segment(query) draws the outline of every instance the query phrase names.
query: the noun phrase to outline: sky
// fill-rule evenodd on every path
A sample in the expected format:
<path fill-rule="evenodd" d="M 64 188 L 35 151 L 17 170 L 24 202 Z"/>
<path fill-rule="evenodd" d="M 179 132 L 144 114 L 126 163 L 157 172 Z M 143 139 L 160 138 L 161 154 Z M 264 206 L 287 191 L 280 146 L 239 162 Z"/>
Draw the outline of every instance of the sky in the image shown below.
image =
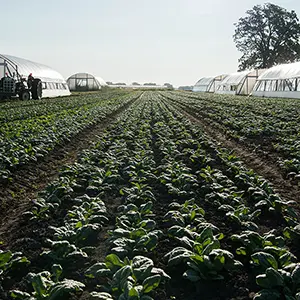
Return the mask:
<path fill-rule="evenodd" d="M 194 85 L 201 77 L 214 76 L 236 72 L 238 67 L 238 60 L 241 55 L 237 50 L 233 41 L 234 25 L 250 9 L 255 5 L 270 2 L 296 12 L 300 18 L 300 0 L 261 1 L 257 0 L 93 0 L 30 0 L 26 1 L 16 0 L 0 0 L 1 25 L 0 42 L 0 53 L 17 56 L 47 65 L 58 71 L 66 78 L 77 72 L 87 72 L 101 77 L 106 81 L 132 83 L 154 82 L 158 84 L 170 83 L 177 87 L 184 85 Z"/>

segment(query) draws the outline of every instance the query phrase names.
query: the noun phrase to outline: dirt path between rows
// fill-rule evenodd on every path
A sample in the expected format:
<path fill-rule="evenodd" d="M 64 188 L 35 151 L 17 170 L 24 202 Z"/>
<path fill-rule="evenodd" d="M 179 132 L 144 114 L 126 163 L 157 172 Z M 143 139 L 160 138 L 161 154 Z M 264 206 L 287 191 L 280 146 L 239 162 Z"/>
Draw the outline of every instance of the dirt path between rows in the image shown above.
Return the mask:
<path fill-rule="evenodd" d="M 269 181 L 274 189 L 274 191 L 281 195 L 286 200 L 295 200 L 298 204 L 297 210 L 300 211 L 300 187 L 292 183 L 292 182 L 283 178 L 282 174 L 282 170 L 278 167 L 276 158 L 271 156 L 273 154 L 266 154 L 266 157 L 262 157 L 255 152 L 255 150 L 243 144 L 231 139 L 222 132 L 221 128 L 218 128 L 212 121 L 205 118 L 201 119 L 194 116 L 191 113 L 186 107 L 180 106 L 180 112 L 182 113 L 192 122 L 200 125 L 208 136 L 217 142 L 221 143 L 222 146 L 228 149 L 233 150 L 235 155 L 241 159 L 247 167 L 253 169 L 258 174 L 262 176 Z M 168 101 L 174 108 L 178 110 L 178 107 Z"/>
<path fill-rule="evenodd" d="M 35 198 L 47 185 L 58 177 L 59 171 L 63 165 L 75 163 L 77 156 L 83 149 L 87 149 L 105 129 L 110 124 L 125 110 L 135 102 L 141 96 L 139 96 L 124 105 L 95 125 L 86 128 L 68 142 L 63 145 L 58 146 L 42 160 L 38 162 L 32 162 L 13 173 L 13 182 L 5 185 L 0 185 L 0 202 L 1 206 L 0 217 L 0 241 L 8 241 L 10 236 L 16 229 L 19 220 L 22 213 L 28 209 L 32 203 L 31 200 Z"/>

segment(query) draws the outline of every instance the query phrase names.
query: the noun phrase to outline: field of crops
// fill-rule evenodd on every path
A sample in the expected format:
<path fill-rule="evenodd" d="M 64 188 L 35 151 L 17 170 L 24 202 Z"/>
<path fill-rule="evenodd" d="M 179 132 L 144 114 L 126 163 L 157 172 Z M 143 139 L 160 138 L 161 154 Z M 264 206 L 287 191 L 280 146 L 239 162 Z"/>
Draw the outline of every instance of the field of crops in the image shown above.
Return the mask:
<path fill-rule="evenodd" d="M 297 145 L 299 103 L 295 100 L 252 99 L 166 91 L 128 92 L 113 90 L 105 93 L 36 102 L 16 102 L 0 104 L 0 139 L 2 188 L 7 189 L 19 180 L 17 174 L 34 166 L 33 162 L 43 164 L 52 153 L 91 131 L 97 131 L 76 155 L 77 159 L 62 161 L 59 173 L 37 186 L 34 193 L 26 192 L 24 198 L 17 195 L 12 199 L 13 207 L 2 212 L 0 263 L 0 299 L 50 300 L 61 299 L 177 300 L 216 299 L 300 299 L 300 231 L 298 198 L 290 196 L 299 194 L 298 184 L 300 155 Z M 280 172 L 267 179 L 262 168 L 253 169 L 235 154 L 235 149 L 227 148 L 209 132 L 217 132 L 240 143 L 253 157 L 278 167 Z M 277 182 L 282 181 L 291 187 L 287 190 Z M 253 145 L 262 152 L 253 152 Z M 105 122 L 106 126 L 94 127 Z"/>
<path fill-rule="evenodd" d="M 223 131 L 228 136 L 252 145 L 263 153 L 276 153 L 278 165 L 282 168 L 282 172 L 286 177 L 289 173 L 294 172 L 289 175 L 300 179 L 300 103 L 298 99 L 277 99 L 242 97 L 238 97 L 225 95 L 200 94 L 187 94 L 186 92 L 185 97 L 179 97 L 175 94 L 172 95 L 170 100 L 175 101 L 181 108 L 185 108 L 196 117 L 205 119 L 209 122 L 214 122 L 218 129 Z M 165 96 L 170 97 L 170 95 Z"/>

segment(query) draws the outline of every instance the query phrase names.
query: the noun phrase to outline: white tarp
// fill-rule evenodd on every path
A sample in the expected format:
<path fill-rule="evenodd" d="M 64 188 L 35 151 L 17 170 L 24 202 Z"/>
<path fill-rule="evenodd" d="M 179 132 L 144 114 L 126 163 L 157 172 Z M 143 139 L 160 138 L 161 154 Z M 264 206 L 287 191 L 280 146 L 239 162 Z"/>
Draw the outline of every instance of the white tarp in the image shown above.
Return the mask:
<path fill-rule="evenodd" d="M 221 82 L 219 82 L 216 89 L 216 93 L 225 94 L 231 94 L 248 95 L 251 93 L 259 75 L 265 71 L 266 70 L 260 69 L 262 70 L 252 70 L 250 71 L 248 70 L 240 72 L 237 72 L 230 74 L 224 78 Z"/>
<path fill-rule="evenodd" d="M 240 84 L 243 79 L 250 73 L 252 72 L 250 71 L 241 71 L 243 72 L 238 72 L 230 74 L 222 80 L 219 84 L 220 85 L 236 85 Z"/>
<path fill-rule="evenodd" d="M 0 54 L 0 63 L 4 63 L 5 60 L 12 75 L 17 71 L 23 77 L 27 79 L 28 75 L 32 72 L 33 77 L 41 79 L 43 83 L 43 97 L 51 97 L 64 96 L 71 95 L 65 80 L 61 74 L 56 71 L 45 65 L 34 62 L 21 58 L 9 55 Z"/>
<path fill-rule="evenodd" d="M 198 82 L 194 85 L 193 90 L 195 92 L 206 92 L 210 89 L 209 88 L 213 82 L 214 81 L 214 77 L 204 77 L 197 81 Z"/>
<path fill-rule="evenodd" d="M 197 81 L 198 82 L 194 85 L 193 90 L 195 92 L 215 92 L 218 85 L 227 75 L 222 74 L 224 75 L 220 75 L 213 77 L 204 77 Z"/>
<path fill-rule="evenodd" d="M 100 77 L 97 76 L 95 77 L 97 81 L 98 81 L 101 86 L 107 86 L 107 83 Z"/>
<path fill-rule="evenodd" d="M 101 89 L 101 86 L 107 86 L 106 82 L 100 77 L 95 77 L 94 75 L 87 73 L 78 73 L 71 75 L 67 80 L 68 86 L 71 91 L 82 90 L 94 90 Z"/>
<path fill-rule="evenodd" d="M 287 79 L 300 77 L 300 62 L 295 62 L 297 63 L 284 64 L 275 66 L 269 69 L 264 72 L 259 76 L 258 80 L 268 80 L 283 79 Z"/>
<path fill-rule="evenodd" d="M 22 77 L 27 78 L 31 72 L 33 76 L 42 80 L 51 80 L 51 82 L 62 82 L 66 83 L 62 75 L 56 71 L 45 65 L 37 63 L 21 58 L 9 55 L 2 55 L 1 53 L 0 58 L 1 60 L 1 56 L 9 62 L 10 62 L 14 65 L 17 66 L 18 72 Z"/>
<path fill-rule="evenodd" d="M 300 98 L 300 61 L 295 63 L 285 64 L 275 66 L 267 70 L 260 75 L 252 93 L 253 96 L 266 97 L 291 98 Z"/>

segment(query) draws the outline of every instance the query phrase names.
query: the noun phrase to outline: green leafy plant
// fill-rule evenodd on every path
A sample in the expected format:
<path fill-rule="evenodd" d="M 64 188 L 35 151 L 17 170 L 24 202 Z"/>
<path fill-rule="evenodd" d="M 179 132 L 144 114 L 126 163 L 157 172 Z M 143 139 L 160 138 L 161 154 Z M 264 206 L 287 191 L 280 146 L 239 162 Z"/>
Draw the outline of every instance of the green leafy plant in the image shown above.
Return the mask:
<path fill-rule="evenodd" d="M 121 260 L 116 254 L 109 254 L 106 258 L 104 263 L 97 263 L 90 267 L 84 274 L 89 278 L 94 278 L 98 279 L 102 278 L 107 280 L 106 284 L 102 286 L 103 292 L 107 292 L 119 299 L 125 299 L 132 300 L 136 299 L 145 300 L 149 300 L 154 299 L 149 296 L 150 292 L 158 287 L 161 281 L 169 280 L 171 278 L 161 269 L 155 268 L 152 260 L 146 257 L 140 256 L 135 256 L 131 261 L 127 258 Z"/>
<path fill-rule="evenodd" d="M 168 259 L 168 266 L 172 267 L 173 266 L 184 263 L 186 265 L 187 269 L 183 276 L 191 281 L 195 282 L 201 280 L 219 280 L 224 278 L 220 273 L 224 271 L 236 270 L 242 266 L 242 263 L 234 259 L 234 255 L 228 251 L 221 249 L 219 240 L 224 236 L 222 235 L 215 236 L 211 227 L 207 226 L 202 230 L 201 234 L 193 233 L 193 240 L 187 237 L 181 238 L 182 243 L 184 243 L 185 247 L 177 247 L 170 251 L 166 256 Z"/>
<path fill-rule="evenodd" d="M 81 292 L 85 285 L 82 283 L 74 280 L 68 279 L 63 279 L 61 282 L 59 279 L 62 273 L 62 269 L 60 265 L 53 265 L 52 270 L 52 275 L 50 272 L 46 271 L 37 274 L 33 273 L 29 273 L 27 276 L 27 280 L 31 283 L 34 290 L 35 291 L 31 294 L 17 290 L 11 291 L 10 296 L 14 299 L 32 300 L 36 300 L 49 299 L 49 300 L 62 299 L 71 293 Z"/>

